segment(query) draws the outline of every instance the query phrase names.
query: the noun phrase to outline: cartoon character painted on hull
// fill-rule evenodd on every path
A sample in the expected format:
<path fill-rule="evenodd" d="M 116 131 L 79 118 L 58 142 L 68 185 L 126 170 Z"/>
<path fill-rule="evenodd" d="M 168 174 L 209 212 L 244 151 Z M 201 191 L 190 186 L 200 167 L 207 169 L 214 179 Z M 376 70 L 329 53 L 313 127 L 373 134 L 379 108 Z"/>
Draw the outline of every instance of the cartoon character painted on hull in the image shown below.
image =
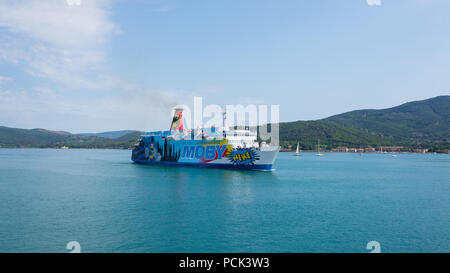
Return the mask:
<path fill-rule="evenodd" d="M 235 148 L 227 154 L 227 156 L 230 162 L 234 165 L 254 165 L 256 160 L 259 160 L 260 158 L 255 148 Z"/>
<path fill-rule="evenodd" d="M 147 161 L 151 161 L 155 160 L 155 155 L 158 155 L 157 153 L 155 154 L 155 150 L 153 142 L 153 137 L 149 145 L 148 143 L 147 143 L 141 139 L 139 142 L 139 144 L 134 146 L 132 150 L 132 159 L 134 160 Z"/>
<path fill-rule="evenodd" d="M 145 143 L 141 140 L 138 145 L 135 145 L 132 150 L 132 160 L 142 160 L 145 156 Z"/>
<path fill-rule="evenodd" d="M 138 145 L 133 148 L 132 159 L 136 161 L 155 162 L 171 162 L 194 163 L 196 162 L 202 164 L 208 163 L 225 158 L 233 165 L 240 166 L 251 165 L 255 165 L 255 161 L 260 159 L 258 152 L 255 148 L 234 148 L 229 144 L 227 140 L 220 140 L 202 141 L 191 144 L 178 145 L 169 140 L 165 137 L 159 138 L 150 137 L 140 141 Z"/>

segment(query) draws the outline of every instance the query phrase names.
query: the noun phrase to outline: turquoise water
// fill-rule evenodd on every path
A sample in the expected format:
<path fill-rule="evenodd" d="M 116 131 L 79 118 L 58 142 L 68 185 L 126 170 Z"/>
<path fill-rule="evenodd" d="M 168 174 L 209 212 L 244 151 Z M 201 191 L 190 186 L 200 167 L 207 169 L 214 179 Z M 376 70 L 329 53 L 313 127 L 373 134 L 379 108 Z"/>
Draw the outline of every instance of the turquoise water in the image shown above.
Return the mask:
<path fill-rule="evenodd" d="M 281 153 L 275 165 L 276 172 L 262 172 L 147 166 L 130 163 L 130 151 L 116 150 L 78 150 L 0 149 L 0 252 L 69 252 L 65 248 L 67 243 L 74 240 L 80 242 L 82 252 L 367 252 L 366 243 L 373 240 L 380 242 L 382 252 L 450 252 L 450 155 L 431 155 L 401 154 L 396 157 L 386 154 L 350 154 L 328 153 L 322 158 L 304 152 L 300 158 L 287 153 Z"/>

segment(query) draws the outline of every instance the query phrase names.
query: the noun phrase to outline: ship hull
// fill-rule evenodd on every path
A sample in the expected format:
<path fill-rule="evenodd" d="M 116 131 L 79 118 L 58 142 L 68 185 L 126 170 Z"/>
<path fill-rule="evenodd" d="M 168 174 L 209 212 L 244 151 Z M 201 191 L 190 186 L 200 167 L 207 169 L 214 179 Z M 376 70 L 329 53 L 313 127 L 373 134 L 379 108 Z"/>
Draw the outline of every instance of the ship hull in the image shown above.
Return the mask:
<path fill-rule="evenodd" d="M 134 161 L 135 163 L 140 164 L 155 166 L 166 166 L 183 167 L 206 168 L 226 169 L 245 170 L 250 170 L 269 171 L 273 171 L 273 167 L 272 164 L 257 165 L 237 166 L 229 164 L 212 164 L 190 163 L 183 163 L 161 162 L 144 162 Z"/>
<path fill-rule="evenodd" d="M 243 170 L 257 170 L 270 171 L 277 156 L 279 151 L 279 147 L 253 148 L 234 148 L 228 143 L 226 139 L 218 140 L 168 140 L 167 138 L 156 136 L 146 136 L 141 139 L 140 143 L 133 148 L 132 155 L 132 161 L 139 164 L 165 166 L 180 166 L 202 168 L 213 168 Z"/>

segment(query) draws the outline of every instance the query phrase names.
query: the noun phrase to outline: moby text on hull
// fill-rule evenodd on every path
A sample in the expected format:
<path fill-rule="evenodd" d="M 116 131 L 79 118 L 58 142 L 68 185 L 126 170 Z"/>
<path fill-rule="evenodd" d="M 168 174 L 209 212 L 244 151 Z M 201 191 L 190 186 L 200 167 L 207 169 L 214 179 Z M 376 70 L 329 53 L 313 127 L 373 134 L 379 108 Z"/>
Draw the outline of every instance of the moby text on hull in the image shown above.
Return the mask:
<path fill-rule="evenodd" d="M 216 128 L 216 127 L 189 130 L 184 127 L 183 107 L 176 107 L 171 127 L 169 131 L 160 131 L 147 133 L 140 138 L 139 143 L 134 146 L 132 152 L 132 160 L 137 163 L 153 165 L 186 166 L 208 168 L 218 168 L 252 170 L 272 170 L 272 166 L 278 154 L 280 147 L 272 147 L 263 142 L 261 144 L 257 142 L 257 134 L 249 130 L 231 130 L 225 127 Z"/>

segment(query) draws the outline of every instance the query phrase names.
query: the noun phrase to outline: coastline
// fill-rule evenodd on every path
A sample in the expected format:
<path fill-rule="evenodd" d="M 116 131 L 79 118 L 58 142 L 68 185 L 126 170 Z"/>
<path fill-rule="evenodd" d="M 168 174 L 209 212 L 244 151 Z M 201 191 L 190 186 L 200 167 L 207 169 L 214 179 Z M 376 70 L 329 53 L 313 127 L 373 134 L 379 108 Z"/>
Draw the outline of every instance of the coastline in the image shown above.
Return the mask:
<path fill-rule="evenodd" d="M 74 147 L 65 148 L 47 147 L 0 147 L 0 150 L 12 149 L 23 150 L 132 150 L 132 148 L 104 148 Z M 409 151 L 393 152 L 384 152 L 376 151 L 374 152 L 363 152 L 362 154 L 424 154 L 450 154 L 450 152 L 427 152 L 425 153 Z M 324 151 L 320 151 L 324 153 L 343 154 L 360 154 L 362 153 L 356 152 L 348 152 L 328 151 Z M 295 150 L 280 150 L 280 153 L 295 153 Z M 305 150 L 300 153 L 315 153 L 318 151 L 312 150 Z"/>

